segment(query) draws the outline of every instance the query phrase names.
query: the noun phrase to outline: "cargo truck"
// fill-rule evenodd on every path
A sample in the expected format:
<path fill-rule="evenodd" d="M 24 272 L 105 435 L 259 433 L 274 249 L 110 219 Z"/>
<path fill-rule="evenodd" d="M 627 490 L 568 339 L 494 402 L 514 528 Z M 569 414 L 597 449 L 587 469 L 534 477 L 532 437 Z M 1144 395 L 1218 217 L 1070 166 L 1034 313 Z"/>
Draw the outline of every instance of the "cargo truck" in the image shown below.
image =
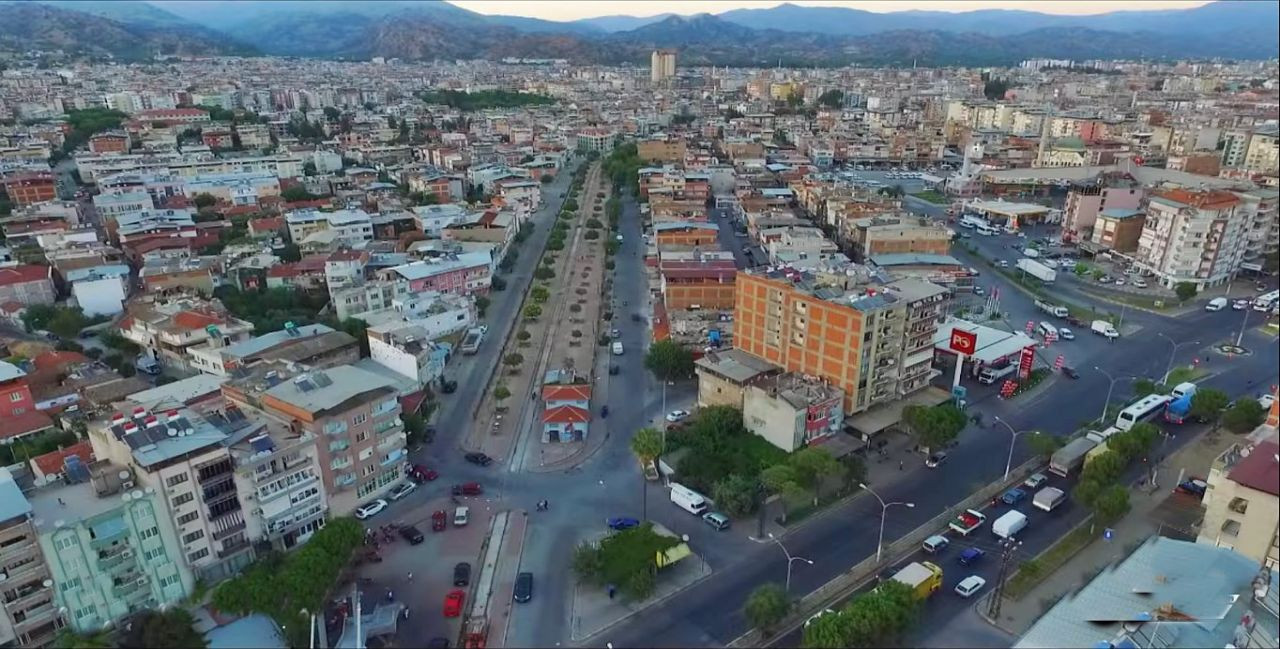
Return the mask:
<path fill-rule="evenodd" d="M 1041 300 L 1035 300 L 1034 305 L 1040 310 L 1044 312 L 1060 318 L 1065 318 L 1070 314 L 1066 307 L 1060 306 Z"/>
<path fill-rule="evenodd" d="M 471 355 L 477 353 L 484 338 L 485 330 L 479 327 L 468 329 L 460 345 L 460 349 L 464 354 Z"/>
<path fill-rule="evenodd" d="M 948 525 L 950 529 L 955 531 L 963 536 L 967 536 L 972 532 L 980 527 L 986 521 L 986 516 L 977 510 L 969 509 L 961 513 Z"/>
<path fill-rule="evenodd" d="M 1065 478 L 1082 465 L 1087 454 L 1096 446 L 1097 442 L 1087 437 L 1081 437 L 1070 442 L 1052 455 L 1050 460 L 1049 471 Z"/>
<path fill-rule="evenodd" d="M 1193 397 L 1193 393 L 1187 393 L 1179 397 L 1173 399 L 1167 404 L 1164 413 L 1164 419 L 1169 422 L 1175 424 L 1181 424 L 1185 422 L 1189 416 Z"/>
<path fill-rule="evenodd" d="M 979 382 L 985 384 L 994 384 L 1002 378 L 1011 374 L 1018 368 L 1014 363 L 1007 363 L 1002 366 L 989 366 L 982 369 L 979 374 Z"/>
<path fill-rule="evenodd" d="M 1109 321 L 1103 320 L 1094 320 L 1091 324 L 1091 330 L 1096 334 L 1102 335 L 1108 338 L 1116 338 L 1120 335 L 1113 325 Z"/>
<path fill-rule="evenodd" d="M 1026 258 L 1022 258 L 1017 261 L 1015 266 L 1020 270 L 1039 279 L 1044 282 L 1051 283 L 1056 280 L 1056 271 L 1041 263 L 1031 259 Z"/>
<path fill-rule="evenodd" d="M 913 562 L 903 568 L 894 575 L 893 580 L 907 585 L 912 591 L 916 600 L 925 600 L 942 586 L 943 572 L 939 566 L 930 562 Z"/>
<path fill-rule="evenodd" d="M 1045 487 L 1036 494 L 1033 499 L 1033 506 L 1044 511 L 1048 512 L 1054 509 L 1066 500 L 1066 495 L 1063 490 L 1053 487 Z"/>

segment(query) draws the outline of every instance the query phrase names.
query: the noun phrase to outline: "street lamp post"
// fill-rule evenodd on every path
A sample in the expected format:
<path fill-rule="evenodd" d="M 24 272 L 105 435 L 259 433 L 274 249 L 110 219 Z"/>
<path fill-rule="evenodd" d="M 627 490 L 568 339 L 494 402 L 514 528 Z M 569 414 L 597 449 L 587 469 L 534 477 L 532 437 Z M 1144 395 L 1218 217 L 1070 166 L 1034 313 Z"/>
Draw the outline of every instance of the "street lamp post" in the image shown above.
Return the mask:
<path fill-rule="evenodd" d="M 1201 341 L 1186 341 L 1182 343 L 1178 343 L 1168 336 L 1158 331 L 1156 335 L 1163 338 L 1170 343 L 1172 347 L 1168 364 L 1162 379 L 1162 384 L 1167 384 L 1172 368 L 1178 348 L 1185 345 L 1199 345 Z"/>
<path fill-rule="evenodd" d="M 1247 304 L 1243 312 L 1241 328 L 1235 343 L 1236 347 L 1240 347 L 1242 342 L 1248 319 L 1250 309 Z"/>
<path fill-rule="evenodd" d="M 914 508 L 914 503 L 908 502 L 892 502 L 886 503 L 877 493 L 864 483 L 859 483 L 860 488 L 865 490 L 876 498 L 882 507 L 881 520 L 878 538 L 876 561 L 878 564 L 881 559 L 883 544 L 883 538 L 887 509 L 892 506 L 899 505 L 909 508 Z"/>
<path fill-rule="evenodd" d="M 1011 470 L 1012 455 L 1016 444 L 1016 438 L 1022 434 L 1032 431 L 1015 431 L 1012 426 L 998 417 L 995 417 L 995 421 L 1005 426 L 1011 434 L 1011 441 L 1004 475 L 1004 479 L 1007 480 Z"/>
<path fill-rule="evenodd" d="M 788 594 L 789 592 L 792 565 L 796 561 L 802 561 L 810 565 L 815 563 L 811 560 L 797 556 L 792 557 L 780 540 L 775 537 L 771 532 L 768 537 L 773 540 L 782 550 L 787 559 L 787 572 L 785 589 Z"/>
<path fill-rule="evenodd" d="M 1095 366 L 1094 369 L 1105 375 L 1108 379 L 1110 381 L 1105 402 L 1104 403 L 1104 407 L 1100 416 L 1099 422 L 1105 421 L 1113 388 L 1117 380 L 1124 377 L 1113 377 L 1107 372 L 1099 367 Z"/>

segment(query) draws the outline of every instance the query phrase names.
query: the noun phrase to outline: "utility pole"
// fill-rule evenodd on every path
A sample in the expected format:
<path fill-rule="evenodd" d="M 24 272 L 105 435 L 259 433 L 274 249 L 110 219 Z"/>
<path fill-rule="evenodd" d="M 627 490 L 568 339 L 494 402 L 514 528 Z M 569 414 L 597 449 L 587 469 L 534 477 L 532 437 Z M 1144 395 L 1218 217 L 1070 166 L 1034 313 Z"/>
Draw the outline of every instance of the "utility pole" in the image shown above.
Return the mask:
<path fill-rule="evenodd" d="M 998 620 L 1001 610 L 1003 598 L 1003 593 L 1009 566 L 1013 553 L 1021 543 L 1009 537 L 1001 542 L 1001 560 L 988 610 L 988 617 L 992 620 Z"/>

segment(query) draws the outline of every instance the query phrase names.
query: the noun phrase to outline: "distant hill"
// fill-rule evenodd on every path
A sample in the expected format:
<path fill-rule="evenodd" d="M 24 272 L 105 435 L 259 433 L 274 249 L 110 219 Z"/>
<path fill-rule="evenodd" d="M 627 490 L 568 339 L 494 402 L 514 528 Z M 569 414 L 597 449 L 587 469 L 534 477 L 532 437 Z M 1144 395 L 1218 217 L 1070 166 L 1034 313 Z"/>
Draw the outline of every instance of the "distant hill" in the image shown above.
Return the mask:
<path fill-rule="evenodd" d="M 69 53 L 97 56 L 109 55 L 121 59 L 146 59 L 158 54 L 171 55 L 205 55 L 252 54 L 257 52 L 222 35 L 212 33 L 199 26 L 166 25 L 159 13 L 151 15 L 152 24 L 131 24 L 85 11 L 65 9 L 55 5 L 32 2 L 0 3 L 0 51 L 61 50 Z M 100 6 L 116 3 L 91 2 L 83 4 L 99 10 L 110 11 Z M 119 3 L 123 5 L 141 3 Z"/>
<path fill-rule="evenodd" d="M 568 22 L 479 14 L 445 2 L 309 0 L 223 2 L 210 0 L 92 1 L 52 0 L 0 5 L 0 34 L 9 49 L 52 43 L 113 54 L 164 51 L 207 54 L 243 51 L 240 42 L 269 55 L 366 59 L 374 55 L 411 60 L 517 57 L 564 58 L 580 63 L 645 64 L 653 47 L 678 48 L 681 65 L 912 65 L 1010 65 L 1029 58 L 1275 58 L 1280 51 L 1280 2 L 1217 2 L 1189 10 L 1129 11 L 1087 16 L 1063 16 L 1016 10 L 990 10 L 954 13 L 916 11 L 877 13 L 851 9 L 784 5 L 766 9 L 740 9 L 714 15 L 636 17 L 611 16 Z M 41 6 L 39 39 L 25 39 L 24 16 L 37 12 Z M 82 19 L 106 21 L 106 39 L 98 40 Z"/>

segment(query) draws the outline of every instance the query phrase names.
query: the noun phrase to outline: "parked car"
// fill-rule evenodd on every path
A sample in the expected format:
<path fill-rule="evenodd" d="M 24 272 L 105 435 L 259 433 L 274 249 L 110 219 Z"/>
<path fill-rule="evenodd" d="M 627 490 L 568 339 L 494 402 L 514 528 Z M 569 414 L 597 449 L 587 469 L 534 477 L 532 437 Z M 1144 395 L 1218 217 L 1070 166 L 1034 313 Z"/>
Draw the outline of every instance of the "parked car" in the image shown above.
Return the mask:
<path fill-rule="evenodd" d="M 960 564 L 968 566 L 978 562 L 985 556 L 985 551 L 976 547 L 971 547 L 966 549 L 958 556 L 958 561 Z"/>
<path fill-rule="evenodd" d="M 1027 493 L 1018 488 L 1012 488 L 1005 492 L 1001 497 L 1001 501 L 1008 505 L 1015 506 L 1025 499 Z"/>
<path fill-rule="evenodd" d="M 1009 268 L 1010 263 L 1006 260 L 999 260 L 998 265 L 1001 268 Z"/>
<path fill-rule="evenodd" d="M 456 508 L 453 519 L 453 523 L 455 527 L 459 527 L 466 526 L 469 521 L 469 508 L 465 506 L 460 506 Z"/>
<path fill-rule="evenodd" d="M 638 526 L 640 522 L 636 519 L 627 517 L 612 517 L 607 520 L 607 526 L 611 529 L 620 531 L 632 528 Z"/>
<path fill-rule="evenodd" d="M 513 598 L 515 602 L 522 603 L 531 601 L 533 586 L 533 576 L 531 572 L 520 572 L 517 576 L 513 592 Z"/>
<path fill-rule="evenodd" d="M 354 516 L 359 520 L 365 520 L 383 511 L 388 505 L 387 501 L 382 499 L 378 499 L 357 508 Z"/>
<path fill-rule="evenodd" d="M 437 510 L 431 515 L 433 532 L 437 532 L 444 531 L 447 527 L 447 515 L 445 511 L 441 510 Z"/>
<path fill-rule="evenodd" d="M 408 475 L 413 480 L 419 483 L 433 481 L 439 477 L 437 472 L 423 465 L 417 464 L 410 466 Z"/>
<path fill-rule="evenodd" d="M 492 462 L 492 458 L 483 453 L 475 452 L 464 454 L 464 458 L 467 462 L 484 467 L 489 466 Z"/>
<path fill-rule="evenodd" d="M 1198 498 L 1203 498 L 1207 490 L 1207 482 L 1199 478 L 1192 477 L 1183 481 L 1175 488 L 1175 492 L 1194 496 Z"/>
<path fill-rule="evenodd" d="M 407 482 L 403 482 L 389 493 L 392 501 L 397 501 L 413 492 L 417 487 L 417 483 L 411 481 Z"/>
<path fill-rule="evenodd" d="M 684 410 L 674 410 L 666 414 L 665 420 L 672 423 L 681 421 L 689 417 L 690 413 Z"/>
<path fill-rule="evenodd" d="M 1048 477 L 1041 473 L 1036 473 L 1027 478 L 1022 485 L 1033 490 L 1037 489 L 1048 481 Z"/>
<path fill-rule="evenodd" d="M 1244 299 L 1237 299 L 1232 304 L 1232 309 L 1238 311 L 1247 309 L 1249 305 L 1249 301 Z"/>
<path fill-rule="evenodd" d="M 937 468 L 945 462 L 947 455 L 945 451 L 940 451 L 930 454 L 925 461 L 925 466 L 929 468 Z"/>
<path fill-rule="evenodd" d="M 460 562 L 455 565 L 453 576 L 453 586 L 468 586 L 471 573 L 471 565 L 466 562 Z"/>
<path fill-rule="evenodd" d="M 1078 317 L 1069 315 L 1066 319 L 1068 323 L 1074 326 L 1081 327 L 1088 327 L 1089 323 L 1082 319 Z"/>
<path fill-rule="evenodd" d="M 1270 410 L 1275 401 L 1275 395 L 1268 393 L 1258 397 L 1257 401 L 1264 410 Z"/>
<path fill-rule="evenodd" d="M 1132 281 L 1132 285 L 1137 288 L 1144 289 L 1148 287 L 1148 283 L 1144 279 L 1138 278 Z"/>
<path fill-rule="evenodd" d="M 973 294 L 977 296 L 985 296 L 985 290 L 980 286 L 975 285 L 972 290 Z"/>
<path fill-rule="evenodd" d="M 422 543 L 425 537 L 422 532 L 412 525 L 404 525 L 399 530 L 400 535 L 412 545 L 416 545 Z"/>
<path fill-rule="evenodd" d="M 922 544 L 922 548 L 926 553 L 933 554 L 938 554 L 945 550 L 949 545 L 949 540 L 946 536 L 940 535 L 933 535 L 924 540 Z"/>
<path fill-rule="evenodd" d="M 615 364 L 610 364 L 608 371 L 609 375 L 614 376 L 618 375 L 620 372 L 620 367 Z"/>
<path fill-rule="evenodd" d="M 483 486 L 476 482 L 467 482 L 469 483 L 455 484 L 451 489 L 451 493 L 456 496 L 461 495 L 473 496 L 483 494 Z"/>
<path fill-rule="evenodd" d="M 1062 373 L 1072 379 L 1079 379 L 1080 375 L 1077 370 L 1069 366 L 1064 365 L 1061 369 Z"/>
<path fill-rule="evenodd" d="M 980 590 L 986 584 L 985 579 L 976 575 L 971 575 L 960 582 L 955 588 L 955 592 L 963 598 L 969 598 Z"/>
<path fill-rule="evenodd" d="M 1058 330 L 1058 335 L 1061 340 L 1074 340 L 1075 336 L 1072 330 L 1064 327 Z"/>
<path fill-rule="evenodd" d="M 451 590 L 445 597 L 443 609 L 443 615 L 448 618 L 457 617 L 461 615 L 462 610 L 465 599 L 465 593 L 461 590 Z"/>

